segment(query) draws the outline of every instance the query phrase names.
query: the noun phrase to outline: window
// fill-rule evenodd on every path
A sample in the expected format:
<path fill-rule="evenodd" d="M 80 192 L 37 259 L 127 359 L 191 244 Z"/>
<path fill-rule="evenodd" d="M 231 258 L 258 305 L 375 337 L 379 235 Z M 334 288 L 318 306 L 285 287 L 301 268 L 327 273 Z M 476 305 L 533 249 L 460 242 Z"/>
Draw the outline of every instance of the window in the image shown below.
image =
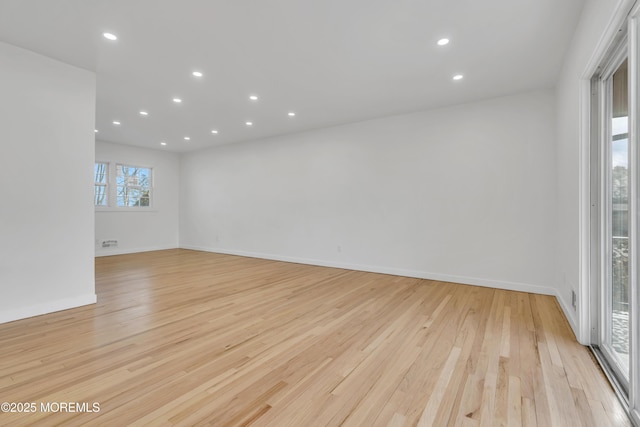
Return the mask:
<path fill-rule="evenodd" d="M 148 208 L 152 206 L 152 192 L 153 182 L 152 178 L 153 168 L 121 164 L 101 161 L 95 162 L 94 171 L 94 204 L 97 210 L 110 211 L 125 209 Z"/>
<path fill-rule="evenodd" d="M 152 172 L 151 168 L 117 164 L 116 169 L 116 175 L 117 197 L 116 199 L 118 207 L 146 207 L 150 206 L 151 196 L 151 184 Z"/>
<path fill-rule="evenodd" d="M 108 206 L 108 163 L 100 163 L 96 162 L 94 168 L 94 202 L 95 206 L 101 206 L 105 207 Z"/>

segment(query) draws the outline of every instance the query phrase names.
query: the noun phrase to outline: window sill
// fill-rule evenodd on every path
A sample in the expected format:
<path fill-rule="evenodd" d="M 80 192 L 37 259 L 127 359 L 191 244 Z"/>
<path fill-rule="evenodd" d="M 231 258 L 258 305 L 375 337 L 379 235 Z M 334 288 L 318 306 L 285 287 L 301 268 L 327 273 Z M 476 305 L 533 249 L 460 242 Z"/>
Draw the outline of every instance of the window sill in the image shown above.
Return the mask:
<path fill-rule="evenodd" d="M 112 207 L 108 207 L 100 208 L 96 207 L 95 210 L 96 213 L 110 213 L 114 212 L 125 213 L 149 213 L 158 212 L 157 208 L 149 207 L 142 208 L 136 207 L 137 208 L 132 207 L 130 208 L 120 207 L 116 208 Z"/>

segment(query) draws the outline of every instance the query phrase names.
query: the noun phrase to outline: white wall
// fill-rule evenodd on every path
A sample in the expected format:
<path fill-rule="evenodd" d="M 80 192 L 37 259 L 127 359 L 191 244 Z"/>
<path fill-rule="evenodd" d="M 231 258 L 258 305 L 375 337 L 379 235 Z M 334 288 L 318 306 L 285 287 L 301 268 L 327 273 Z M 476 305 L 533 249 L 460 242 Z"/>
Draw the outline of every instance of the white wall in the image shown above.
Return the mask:
<path fill-rule="evenodd" d="M 178 247 L 179 179 L 179 155 L 175 153 L 97 141 L 95 145 L 95 161 L 130 164 L 136 166 L 153 167 L 153 186 L 152 201 L 153 207 L 148 210 L 117 209 L 101 210 L 97 209 L 95 216 L 95 241 L 117 239 L 119 247 L 103 249 L 100 245 L 96 245 L 95 254 L 99 256 L 174 248 Z"/>
<path fill-rule="evenodd" d="M 556 177 L 554 137 L 555 101 L 552 91 L 539 91 L 464 105 L 380 119 L 263 140 L 223 146 L 184 155 L 181 160 L 180 243 L 182 247 L 422 277 L 554 294 L 555 270 L 555 189 Z"/>
<path fill-rule="evenodd" d="M 91 73 L 0 42 L 0 141 L 2 148 L 0 159 L 0 291 L 0 323 L 95 302 L 93 246 L 92 165 L 94 155 L 95 75 Z"/>
<path fill-rule="evenodd" d="M 558 297 L 579 341 L 584 344 L 589 343 L 588 310 L 589 301 L 588 290 L 588 216 L 589 212 L 588 187 L 589 182 L 588 135 L 582 132 L 588 128 L 589 88 L 588 81 L 591 75 L 589 69 L 597 65 L 598 57 L 603 54 L 611 34 L 605 34 L 610 22 L 616 19 L 615 15 L 622 10 L 623 6 L 632 2 L 626 0 L 590 0 L 586 4 L 569 49 L 557 85 L 557 138 L 558 194 L 557 205 L 558 227 L 558 271 L 556 281 L 559 285 Z M 571 307 L 571 294 L 572 290 L 578 293 L 578 312 Z"/>

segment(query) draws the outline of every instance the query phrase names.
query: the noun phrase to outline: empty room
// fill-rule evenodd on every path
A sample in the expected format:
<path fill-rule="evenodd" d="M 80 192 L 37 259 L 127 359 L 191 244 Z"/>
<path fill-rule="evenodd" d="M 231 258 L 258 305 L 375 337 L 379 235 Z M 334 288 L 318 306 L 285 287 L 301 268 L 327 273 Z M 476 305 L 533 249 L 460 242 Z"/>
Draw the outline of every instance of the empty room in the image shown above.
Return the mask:
<path fill-rule="evenodd" d="M 275 426 L 640 426 L 640 113 L 640 4 L 633 0 L 235 0 L 0 0 L 0 426 L 162 425 Z"/>

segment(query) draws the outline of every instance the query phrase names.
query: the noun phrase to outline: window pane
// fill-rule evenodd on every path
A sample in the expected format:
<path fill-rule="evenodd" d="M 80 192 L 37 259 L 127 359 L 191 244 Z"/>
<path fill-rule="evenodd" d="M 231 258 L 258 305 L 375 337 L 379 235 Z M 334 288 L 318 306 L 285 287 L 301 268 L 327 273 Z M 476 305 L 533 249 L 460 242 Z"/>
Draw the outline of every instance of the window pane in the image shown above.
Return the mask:
<path fill-rule="evenodd" d="M 107 174 L 108 168 L 108 163 L 104 163 L 96 162 L 94 165 L 94 179 L 95 183 L 94 196 L 94 206 L 108 206 Z"/>
<path fill-rule="evenodd" d="M 151 169 L 147 168 L 125 165 L 117 165 L 117 174 L 116 178 L 117 188 L 117 200 L 118 206 L 125 207 L 131 207 L 150 206 L 151 178 Z"/>
<path fill-rule="evenodd" d="M 141 195 L 141 191 L 138 189 L 130 189 L 129 192 L 129 196 L 130 204 L 131 206 L 135 206 Z"/>
<path fill-rule="evenodd" d="M 94 179 L 95 183 L 99 183 L 106 184 L 107 170 L 107 164 L 105 163 L 95 163 L 94 170 Z"/>
<path fill-rule="evenodd" d="M 628 186 L 629 170 L 628 122 L 628 104 L 627 61 L 625 61 L 613 75 L 611 131 L 611 209 L 610 213 L 611 221 L 611 286 L 609 298 L 611 302 L 609 323 L 610 346 L 623 371 L 623 375 L 627 378 L 629 370 L 629 221 L 629 190 Z"/>
<path fill-rule="evenodd" d="M 95 185 L 95 201 L 94 199 L 95 206 L 107 206 L 107 201 L 106 186 L 104 185 Z"/>
<path fill-rule="evenodd" d="M 126 179 L 125 170 L 123 170 L 123 166 L 119 165 L 117 165 L 116 172 L 116 181 L 117 185 L 122 185 L 124 184 Z"/>
<path fill-rule="evenodd" d="M 150 198 L 147 192 L 144 196 L 140 198 L 139 202 L 139 206 L 150 206 Z"/>

